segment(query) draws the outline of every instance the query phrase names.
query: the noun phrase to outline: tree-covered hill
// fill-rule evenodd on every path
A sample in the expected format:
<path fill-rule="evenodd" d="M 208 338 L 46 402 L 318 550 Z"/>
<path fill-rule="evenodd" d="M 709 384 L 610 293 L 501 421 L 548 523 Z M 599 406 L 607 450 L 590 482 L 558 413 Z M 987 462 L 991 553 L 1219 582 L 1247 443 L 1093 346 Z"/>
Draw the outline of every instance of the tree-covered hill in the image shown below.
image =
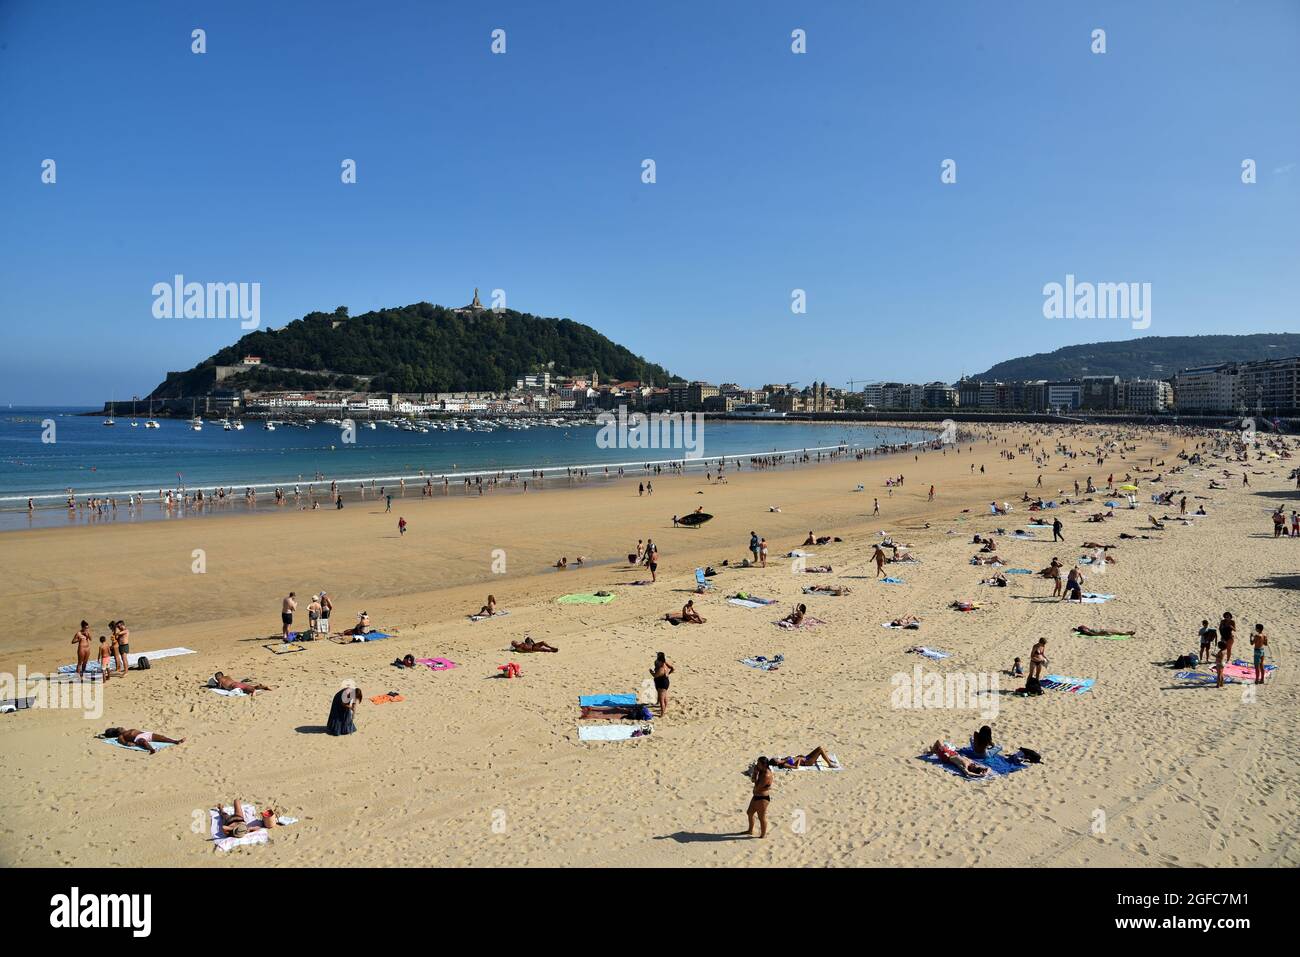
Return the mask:
<path fill-rule="evenodd" d="M 463 312 L 425 302 L 348 317 L 345 306 L 332 313 L 314 312 L 279 329 L 253 331 L 186 372 L 173 373 L 154 391 L 154 398 L 169 398 L 202 394 L 214 387 L 214 367 L 237 365 L 247 354 L 261 357 L 263 367 L 223 382 L 223 387 L 288 388 L 364 388 L 381 392 L 499 391 L 512 387 L 520 374 L 549 371 L 556 375 L 599 374 L 601 381 L 636 380 L 665 384 L 670 374 L 585 325 L 567 319 L 545 318 L 510 310 Z M 369 386 L 352 376 L 371 376 Z"/>
<path fill-rule="evenodd" d="M 1300 334 L 1273 334 L 1152 337 L 1069 346 L 1050 352 L 1003 361 L 973 378 L 1006 381 L 1071 378 L 1088 375 L 1118 375 L 1124 378 L 1169 378 L 1181 369 L 1232 361 L 1251 361 L 1300 355 Z"/>

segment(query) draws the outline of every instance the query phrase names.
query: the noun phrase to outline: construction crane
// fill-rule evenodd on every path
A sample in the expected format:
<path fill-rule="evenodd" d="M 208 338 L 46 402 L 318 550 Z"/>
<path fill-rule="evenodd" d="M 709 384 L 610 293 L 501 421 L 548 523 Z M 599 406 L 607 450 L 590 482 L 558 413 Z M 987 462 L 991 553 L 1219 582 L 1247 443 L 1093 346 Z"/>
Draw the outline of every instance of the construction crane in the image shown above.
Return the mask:
<path fill-rule="evenodd" d="M 851 392 L 855 391 L 854 387 L 856 383 L 861 383 L 865 384 L 871 381 L 871 380 L 863 378 L 865 379 L 852 379 L 848 380 L 849 391 Z"/>

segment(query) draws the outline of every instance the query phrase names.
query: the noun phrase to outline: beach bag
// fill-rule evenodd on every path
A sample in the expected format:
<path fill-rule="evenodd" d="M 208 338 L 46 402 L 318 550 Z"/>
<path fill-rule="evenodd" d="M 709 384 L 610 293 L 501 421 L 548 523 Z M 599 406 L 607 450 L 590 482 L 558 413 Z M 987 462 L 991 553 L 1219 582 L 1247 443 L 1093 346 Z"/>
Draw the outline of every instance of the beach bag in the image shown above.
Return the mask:
<path fill-rule="evenodd" d="M 1042 757 L 1040 753 L 1030 748 L 1021 747 L 1018 755 L 1028 762 L 1037 764 L 1042 762 Z"/>
<path fill-rule="evenodd" d="M 139 658 L 136 666 L 136 670 L 148 670 L 151 668 L 151 664 L 148 658 L 143 656 Z"/>
<path fill-rule="evenodd" d="M 1038 695 L 1043 693 L 1040 680 L 1032 677 L 1026 680 L 1025 691 L 1028 694 Z"/>

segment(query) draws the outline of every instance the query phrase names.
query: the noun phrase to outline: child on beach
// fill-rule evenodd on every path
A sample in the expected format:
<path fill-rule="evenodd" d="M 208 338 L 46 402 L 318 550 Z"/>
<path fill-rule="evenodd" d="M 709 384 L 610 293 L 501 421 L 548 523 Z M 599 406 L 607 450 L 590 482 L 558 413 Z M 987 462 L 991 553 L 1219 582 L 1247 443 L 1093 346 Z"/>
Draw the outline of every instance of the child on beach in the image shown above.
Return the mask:
<path fill-rule="evenodd" d="M 111 662 L 112 660 L 111 655 L 112 647 L 108 644 L 108 640 L 106 636 L 102 635 L 98 638 L 100 642 L 98 658 L 104 682 L 109 680 L 112 668 Z"/>
<path fill-rule="evenodd" d="M 1021 677 L 1024 673 L 1021 658 L 1017 656 L 1015 657 L 1009 673 L 1013 677 Z"/>

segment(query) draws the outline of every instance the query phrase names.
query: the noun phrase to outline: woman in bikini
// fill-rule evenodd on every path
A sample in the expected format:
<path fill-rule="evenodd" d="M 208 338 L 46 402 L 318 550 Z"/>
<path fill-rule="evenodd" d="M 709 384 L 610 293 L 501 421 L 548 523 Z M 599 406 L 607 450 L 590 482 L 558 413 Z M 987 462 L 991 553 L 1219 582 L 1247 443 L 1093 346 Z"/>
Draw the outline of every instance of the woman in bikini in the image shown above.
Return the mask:
<path fill-rule="evenodd" d="M 801 603 L 788 615 L 782 621 L 796 627 L 800 626 L 805 619 L 807 610 L 806 605 Z"/>
<path fill-rule="evenodd" d="M 483 605 L 476 616 L 493 616 L 496 612 L 496 598 L 490 593 L 487 599 L 487 604 Z"/>
<path fill-rule="evenodd" d="M 989 773 L 988 767 L 977 763 L 965 757 L 950 745 L 941 741 L 937 741 L 930 747 L 930 753 L 935 755 L 967 777 L 983 777 Z"/>
<path fill-rule="evenodd" d="M 820 760 L 824 760 L 829 768 L 835 768 L 839 766 L 822 747 L 818 746 L 808 754 L 769 759 L 769 764 L 782 768 L 815 767 Z"/>
<path fill-rule="evenodd" d="M 128 747 L 138 747 L 152 754 L 157 754 L 157 749 L 152 745 L 156 743 L 177 744 L 184 743 L 185 739 L 173 739 L 159 732 L 145 731 L 138 729 L 110 728 L 103 733 L 102 738 L 114 738 L 122 744 Z"/>
<path fill-rule="evenodd" d="M 666 658 L 663 652 L 659 652 L 651 670 L 655 688 L 657 692 L 659 712 L 662 718 L 666 712 L 666 706 L 668 702 L 668 692 L 670 684 L 669 676 L 674 672 L 674 667 Z"/>
<path fill-rule="evenodd" d="M 253 831 L 272 828 L 278 821 L 278 816 L 274 809 L 267 809 L 261 814 L 259 819 L 250 822 L 244 821 L 244 808 L 239 798 L 233 801 L 233 815 L 227 815 L 221 805 L 217 804 L 214 808 L 218 813 L 218 823 L 219 829 L 224 836 L 238 838 L 243 837 Z"/>
<path fill-rule="evenodd" d="M 751 800 L 746 810 L 748 821 L 747 835 L 753 836 L 756 816 L 760 825 L 760 838 L 765 838 L 767 830 L 767 812 L 770 805 L 770 793 L 773 781 L 773 776 L 767 757 L 759 756 L 751 772 L 753 787 Z"/>

